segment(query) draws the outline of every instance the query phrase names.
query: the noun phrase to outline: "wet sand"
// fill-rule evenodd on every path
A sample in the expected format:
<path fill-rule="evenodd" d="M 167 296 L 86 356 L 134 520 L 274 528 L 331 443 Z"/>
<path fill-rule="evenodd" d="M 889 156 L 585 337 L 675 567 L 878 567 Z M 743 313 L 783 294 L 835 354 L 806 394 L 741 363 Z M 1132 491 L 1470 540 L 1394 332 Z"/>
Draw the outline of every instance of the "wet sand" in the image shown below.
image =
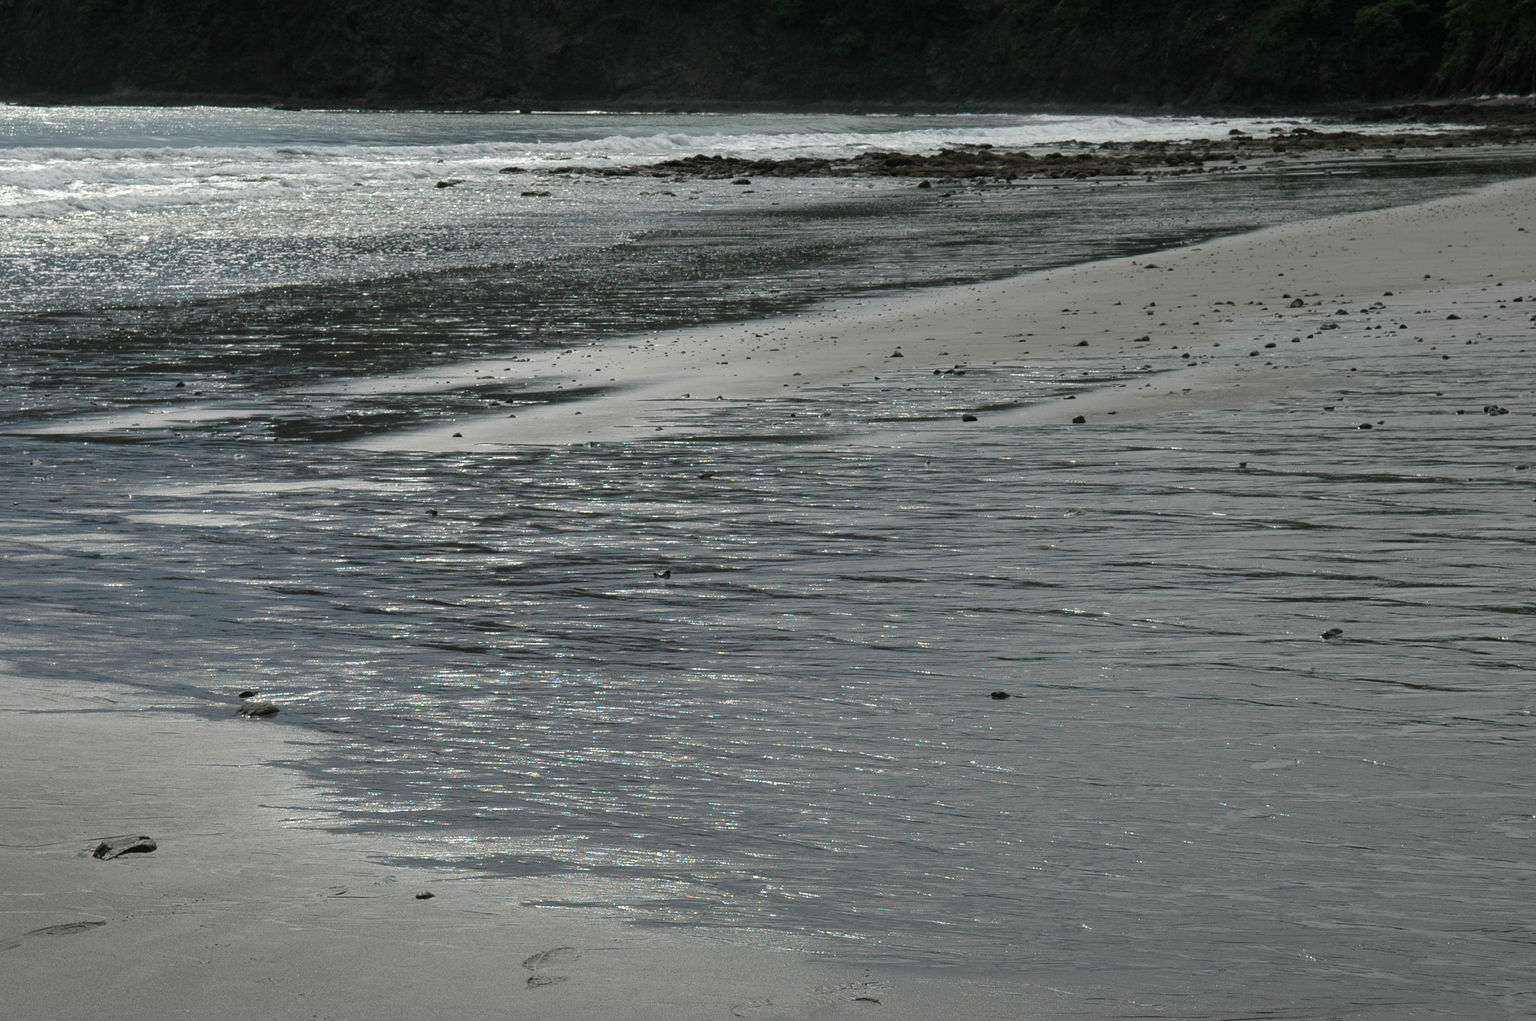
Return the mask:
<path fill-rule="evenodd" d="M 260 1019 L 496 1018 L 500 1019 L 931 1018 L 949 1013 L 970 1018 L 1050 1017 L 1067 1013 L 1079 999 L 1010 977 L 988 981 L 839 966 L 779 935 L 754 944 L 626 925 L 616 920 L 525 906 L 541 890 L 539 883 L 387 866 L 375 860 L 397 850 L 387 840 L 326 832 L 328 812 L 319 794 L 275 761 L 304 755 L 315 739 L 279 722 L 239 719 L 233 692 L 228 706 L 208 707 L 95 684 L 68 685 L 0 674 L 0 782 L 7 793 L 0 814 L 0 999 L 9 1017 L 41 1020 L 116 1016 Z M 151 836 L 157 850 L 98 861 L 89 853 L 102 838 L 130 833 Z"/>
<path fill-rule="evenodd" d="M 16 1018 L 72 1018 L 112 1014 L 233 1018 L 844 1018 L 1122 1017 L 1134 1004 L 1030 985 L 1025 975 L 938 978 L 921 972 L 847 969 L 776 936 L 748 945 L 529 907 L 538 883 L 457 873 L 387 867 L 388 841 L 328 832 L 324 798 L 274 761 L 305 755 L 315 739 L 281 721 L 238 719 L 236 698 L 212 707 L 103 687 L 0 675 L 0 780 L 8 794 L 0 808 L 0 1000 Z M 872 299 L 782 319 L 630 339 L 511 364 L 503 359 L 347 385 L 350 391 L 384 394 L 467 387 L 491 370 L 556 381 L 585 397 L 370 439 L 366 446 L 429 450 L 482 449 L 708 431 L 707 401 L 752 399 L 997 361 L 1047 365 L 1068 378 L 1083 355 L 1165 368 L 1076 396 L 937 419 L 844 429 L 826 442 L 924 445 L 988 428 L 1090 428 L 1102 416 L 1148 421 L 1200 411 L 1237 415 L 1280 396 L 1336 389 L 1354 350 L 1434 352 L 1453 375 L 1464 344 L 1481 333 L 1530 331 L 1536 308 L 1536 181 L 1516 181 L 1424 205 L 1299 224 L 1154 255 L 1102 262 L 981 285 Z M 156 838 L 157 851 L 100 862 L 88 854 L 100 839 L 132 832 Z"/>

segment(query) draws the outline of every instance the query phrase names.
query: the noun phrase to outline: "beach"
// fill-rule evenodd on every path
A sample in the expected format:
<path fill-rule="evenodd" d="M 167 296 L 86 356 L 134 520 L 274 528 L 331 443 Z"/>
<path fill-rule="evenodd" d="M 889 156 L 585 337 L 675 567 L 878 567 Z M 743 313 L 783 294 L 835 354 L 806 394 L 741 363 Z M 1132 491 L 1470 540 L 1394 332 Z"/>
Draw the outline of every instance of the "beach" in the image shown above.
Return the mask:
<path fill-rule="evenodd" d="M 207 391 L 16 414 L 6 425 L 40 496 L 13 512 L 17 567 L 59 579 L 30 602 L 14 580 L 15 632 L 0 653 L 0 998 L 14 1017 L 459 1018 L 984 1018 L 1529 1016 L 1533 994 L 1523 985 L 1532 705 L 1523 683 L 1528 656 L 1529 342 L 1536 329 L 1536 179 L 1522 177 L 1407 205 L 1291 222 L 996 279 L 820 300 L 755 319 L 670 327 L 239 391 L 167 362 Z M 432 408 L 314 443 L 257 442 L 248 431 L 308 408 Z M 153 837 L 155 850 L 98 861 L 90 850 L 118 834 Z M 269 720 L 238 716 L 244 687 L 279 707 Z"/>

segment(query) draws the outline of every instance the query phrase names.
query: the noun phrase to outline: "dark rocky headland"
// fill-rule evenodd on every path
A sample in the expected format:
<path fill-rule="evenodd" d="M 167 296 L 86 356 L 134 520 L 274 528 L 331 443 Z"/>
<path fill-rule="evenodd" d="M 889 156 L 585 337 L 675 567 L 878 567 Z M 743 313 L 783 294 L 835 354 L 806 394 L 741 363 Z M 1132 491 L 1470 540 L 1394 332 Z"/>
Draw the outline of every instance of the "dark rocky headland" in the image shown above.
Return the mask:
<path fill-rule="evenodd" d="M 1387 132 L 1323 131 L 1300 127 L 1259 137 L 1235 130 L 1221 140 L 1108 142 L 1076 145 L 1062 144 L 1049 151 L 1003 148 L 985 144 L 959 145 L 932 153 L 872 151 L 845 158 L 796 157 L 779 159 L 757 159 L 701 154 L 644 165 L 602 165 L 562 167 L 545 173 L 613 177 L 650 177 L 668 180 L 729 179 L 748 185 L 753 177 L 887 177 L 920 179 L 920 187 L 932 181 L 974 181 L 1001 182 L 1036 179 L 1090 179 L 1136 175 L 1164 176 L 1245 171 L 1252 165 L 1271 165 L 1280 160 L 1346 158 L 1369 155 L 1396 156 L 1413 151 L 1526 145 L 1536 141 L 1536 113 L 1528 112 L 1495 125 L 1478 125 L 1442 132 Z M 524 168 L 509 165 L 501 173 L 524 173 Z"/>
<path fill-rule="evenodd" d="M 1113 104 L 1136 107 L 1271 108 L 1536 90 L 1536 5 L 1517 0 L 1071 0 L 768 0 L 712 2 L 449 0 L 0 0 L 0 96 L 18 99 L 210 100 L 332 105 L 555 108 L 579 105 L 656 108 L 1033 104 Z"/>

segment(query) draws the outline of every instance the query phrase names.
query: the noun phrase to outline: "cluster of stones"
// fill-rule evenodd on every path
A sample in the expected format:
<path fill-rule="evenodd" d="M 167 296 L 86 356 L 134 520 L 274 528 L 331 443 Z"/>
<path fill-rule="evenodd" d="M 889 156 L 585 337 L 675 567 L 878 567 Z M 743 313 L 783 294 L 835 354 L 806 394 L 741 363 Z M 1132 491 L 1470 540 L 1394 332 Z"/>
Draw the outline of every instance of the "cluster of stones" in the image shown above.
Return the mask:
<path fill-rule="evenodd" d="M 1493 125 L 1446 133 L 1397 132 L 1370 134 L 1349 131 L 1327 132 L 1301 127 L 1274 130 L 1267 136 L 1256 136 L 1234 129 L 1221 140 L 1111 142 L 1082 147 L 1082 151 L 1035 153 L 983 144 L 960 145 L 929 154 L 873 151 L 842 159 L 806 157 L 759 159 L 699 154 L 648 165 L 626 166 L 586 166 L 559 168 L 558 173 L 614 177 L 641 176 L 671 179 L 731 180 L 749 184 L 752 177 L 903 177 L 942 180 L 1088 179 L 1149 173 L 1170 174 L 1206 173 L 1230 168 L 1245 161 L 1326 151 L 1349 152 L 1509 144 L 1536 140 L 1536 125 Z M 523 168 L 509 167 L 502 172 L 515 174 Z"/>

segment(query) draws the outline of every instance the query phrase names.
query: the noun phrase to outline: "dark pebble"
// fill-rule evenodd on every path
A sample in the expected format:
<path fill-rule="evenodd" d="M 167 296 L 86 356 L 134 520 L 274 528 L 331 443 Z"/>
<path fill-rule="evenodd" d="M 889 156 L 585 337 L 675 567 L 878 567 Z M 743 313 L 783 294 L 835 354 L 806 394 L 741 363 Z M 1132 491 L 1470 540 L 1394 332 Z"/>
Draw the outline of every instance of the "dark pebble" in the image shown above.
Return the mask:
<path fill-rule="evenodd" d="M 1072 421 L 1073 424 L 1086 424 L 1086 417 L 1082 415 L 1078 415 L 1073 418 Z"/>
<path fill-rule="evenodd" d="M 126 854 L 149 853 L 157 850 L 157 844 L 151 837 L 139 835 L 125 835 L 103 839 L 91 852 L 93 857 L 100 860 L 111 860 Z"/>
<path fill-rule="evenodd" d="M 1008 692 L 1001 690 L 997 690 L 990 692 L 990 698 L 996 700 L 1004 700 L 1012 697 Z"/>
<path fill-rule="evenodd" d="M 962 415 L 962 422 L 974 422 L 978 421 L 977 416 L 970 414 Z"/>

